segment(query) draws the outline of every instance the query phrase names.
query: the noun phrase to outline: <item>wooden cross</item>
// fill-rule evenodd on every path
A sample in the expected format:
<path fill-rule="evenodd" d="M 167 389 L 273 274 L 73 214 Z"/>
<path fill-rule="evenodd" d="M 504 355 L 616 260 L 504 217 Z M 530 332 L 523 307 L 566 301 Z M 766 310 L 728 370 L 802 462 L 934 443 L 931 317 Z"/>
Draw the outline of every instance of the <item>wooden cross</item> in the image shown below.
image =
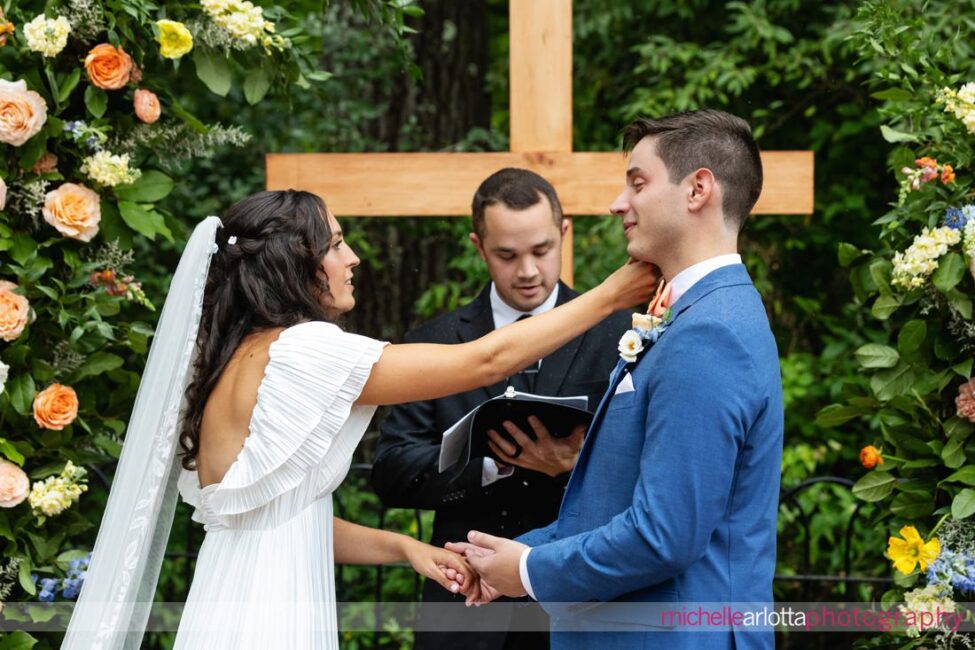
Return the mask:
<path fill-rule="evenodd" d="M 503 167 L 528 168 L 548 179 L 557 191 L 566 215 L 604 215 L 624 183 L 625 158 L 618 152 L 572 152 L 572 0 L 510 0 L 510 152 L 488 153 L 344 153 L 270 154 L 266 157 L 267 189 L 303 189 L 323 196 L 334 213 L 341 216 L 469 216 L 473 192 L 486 177 Z M 811 151 L 763 151 L 764 187 L 754 214 L 812 214 L 814 158 Z M 563 245 L 562 278 L 571 286 L 573 282 L 573 240 L 571 224 Z M 383 192 L 374 191 L 376 178 L 383 178 Z"/>

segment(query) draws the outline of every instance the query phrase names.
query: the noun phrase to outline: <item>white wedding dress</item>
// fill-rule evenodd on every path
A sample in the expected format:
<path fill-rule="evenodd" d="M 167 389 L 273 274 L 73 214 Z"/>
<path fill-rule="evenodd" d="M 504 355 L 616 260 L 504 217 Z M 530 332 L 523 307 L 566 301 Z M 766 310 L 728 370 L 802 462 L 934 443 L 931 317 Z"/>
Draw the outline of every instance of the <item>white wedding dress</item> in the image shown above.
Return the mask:
<path fill-rule="evenodd" d="M 338 649 L 334 578 L 331 495 L 347 474 L 354 452 L 376 408 L 354 405 L 385 343 L 345 332 L 332 323 L 310 322 L 287 328 L 273 344 L 243 449 L 220 483 L 200 488 L 197 472 L 182 470 L 178 488 L 183 499 L 196 508 L 192 518 L 205 526 L 206 535 L 199 552 L 194 577 L 176 639 L 175 649 Z"/>

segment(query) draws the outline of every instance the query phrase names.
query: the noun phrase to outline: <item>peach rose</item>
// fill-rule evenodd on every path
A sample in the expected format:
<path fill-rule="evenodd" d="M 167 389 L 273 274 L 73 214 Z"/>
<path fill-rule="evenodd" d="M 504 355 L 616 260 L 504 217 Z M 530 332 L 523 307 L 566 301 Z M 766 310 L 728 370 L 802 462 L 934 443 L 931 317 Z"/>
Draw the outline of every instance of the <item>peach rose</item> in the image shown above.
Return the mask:
<path fill-rule="evenodd" d="M 24 80 L 13 82 L 0 79 L 0 141 L 14 146 L 20 146 L 40 131 L 47 119 L 47 108 L 44 99 L 36 92 L 28 89 Z"/>
<path fill-rule="evenodd" d="M 30 483 L 27 476 L 20 467 L 8 461 L 0 459 L 0 508 L 12 508 L 23 502 L 27 497 L 30 491 Z"/>
<path fill-rule="evenodd" d="M 74 390 L 70 387 L 58 384 L 53 384 L 45 390 L 35 395 L 33 406 L 34 419 L 40 427 L 55 430 L 61 430 L 74 421 L 78 413 L 78 399 Z"/>
<path fill-rule="evenodd" d="M 50 152 L 45 152 L 32 168 L 32 173 L 39 174 L 49 173 L 57 170 L 58 158 L 56 155 Z"/>
<path fill-rule="evenodd" d="M 121 88 L 128 83 L 133 66 L 132 59 L 121 47 L 117 48 L 107 43 L 103 43 L 96 46 L 90 51 L 85 60 L 85 66 L 90 82 L 101 89 L 112 90 Z"/>
<path fill-rule="evenodd" d="M 161 112 L 161 107 L 158 98 L 152 91 L 144 89 L 136 89 L 134 96 L 134 108 L 136 116 L 143 122 L 150 125 L 159 119 Z"/>
<path fill-rule="evenodd" d="M 21 335 L 28 322 L 30 308 L 27 298 L 14 292 L 18 286 L 8 281 L 0 281 L 0 339 L 9 342 L 14 340 Z"/>
<path fill-rule="evenodd" d="M 98 194 L 81 184 L 64 183 L 55 190 L 47 193 L 42 213 L 45 221 L 54 227 L 65 236 L 86 242 L 90 241 L 98 231 L 98 225 L 100 221 L 100 199 Z"/>

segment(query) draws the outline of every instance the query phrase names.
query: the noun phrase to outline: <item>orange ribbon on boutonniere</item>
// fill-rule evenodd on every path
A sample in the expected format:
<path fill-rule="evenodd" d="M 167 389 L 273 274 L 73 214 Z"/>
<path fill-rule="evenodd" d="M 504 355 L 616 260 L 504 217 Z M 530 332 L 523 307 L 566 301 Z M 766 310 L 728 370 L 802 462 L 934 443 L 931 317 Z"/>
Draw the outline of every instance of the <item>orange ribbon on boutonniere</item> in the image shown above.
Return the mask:
<path fill-rule="evenodd" d="M 655 295 L 648 307 L 647 313 L 655 317 L 662 318 L 670 307 L 671 285 L 662 277 L 659 282 Z"/>

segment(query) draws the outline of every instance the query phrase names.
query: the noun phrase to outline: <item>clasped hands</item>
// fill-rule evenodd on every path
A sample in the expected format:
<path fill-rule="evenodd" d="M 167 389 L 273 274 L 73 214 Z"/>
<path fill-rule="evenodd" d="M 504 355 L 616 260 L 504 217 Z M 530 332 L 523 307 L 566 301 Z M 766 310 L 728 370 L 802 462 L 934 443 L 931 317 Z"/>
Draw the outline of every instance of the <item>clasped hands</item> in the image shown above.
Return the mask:
<path fill-rule="evenodd" d="M 501 596 L 519 597 L 527 594 L 520 575 L 520 559 L 527 546 L 518 542 L 476 531 L 469 531 L 468 542 L 449 542 L 444 546 L 448 551 L 462 555 L 472 572 L 458 570 L 448 565 L 441 565 L 440 569 L 451 584 L 450 590 L 455 593 L 463 593 L 466 606 L 476 606 L 490 602 Z"/>

